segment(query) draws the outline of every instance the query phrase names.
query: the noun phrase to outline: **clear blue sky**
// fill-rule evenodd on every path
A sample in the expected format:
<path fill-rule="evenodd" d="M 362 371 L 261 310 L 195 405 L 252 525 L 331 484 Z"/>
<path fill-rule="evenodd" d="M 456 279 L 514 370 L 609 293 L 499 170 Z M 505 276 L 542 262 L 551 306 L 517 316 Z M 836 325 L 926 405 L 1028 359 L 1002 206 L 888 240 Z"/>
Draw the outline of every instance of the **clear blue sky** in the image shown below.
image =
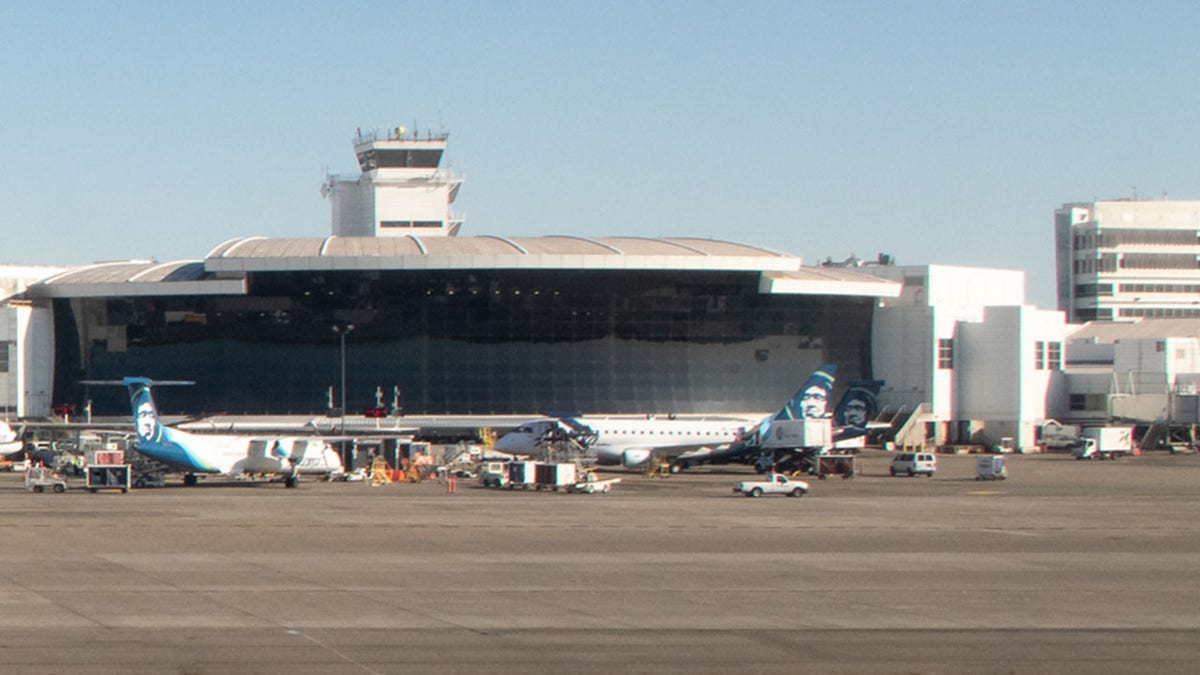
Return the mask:
<path fill-rule="evenodd" d="M 119 258 L 198 259 L 224 239 L 247 235 L 316 237 L 329 234 L 329 207 L 318 191 L 326 173 L 356 172 L 350 141 L 354 131 L 406 125 L 450 131 L 449 163 L 467 178 L 456 207 L 467 216 L 463 235 L 702 236 L 774 247 L 814 261 L 890 253 L 902 264 L 940 263 L 1025 269 L 1032 303 L 1053 307 L 1052 210 L 1064 202 L 1133 196 L 1200 200 L 1200 3 L 930 2 L 434 2 L 205 2 L 4 3 L 0 8 L 0 210 L 6 262 L 72 264 Z"/>

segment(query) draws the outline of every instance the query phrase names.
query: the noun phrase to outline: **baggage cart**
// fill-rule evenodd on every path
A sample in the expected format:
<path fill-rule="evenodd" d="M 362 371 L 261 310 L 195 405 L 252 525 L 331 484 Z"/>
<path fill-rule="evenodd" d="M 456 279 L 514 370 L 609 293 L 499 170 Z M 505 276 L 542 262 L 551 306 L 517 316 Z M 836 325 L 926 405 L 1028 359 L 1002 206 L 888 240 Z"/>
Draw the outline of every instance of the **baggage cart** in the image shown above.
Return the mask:
<path fill-rule="evenodd" d="M 1003 456 L 988 455 L 977 458 L 977 480 L 1003 480 L 1007 478 L 1005 459 Z"/>
<path fill-rule="evenodd" d="M 820 455 L 818 461 L 817 474 L 819 479 L 825 479 L 830 475 L 840 475 L 844 479 L 848 479 L 853 478 L 856 474 L 856 455 L 847 454 L 831 455 Z"/>
<path fill-rule="evenodd" d="M 119 490 L 123 493 L 129 493 L 131 478 L 131 467 L 127 464 L 118 464 L 116 465 L 89 465 L 86 470 L 87 488 L 90 492 L 95 493 L 102 489 Z"/>

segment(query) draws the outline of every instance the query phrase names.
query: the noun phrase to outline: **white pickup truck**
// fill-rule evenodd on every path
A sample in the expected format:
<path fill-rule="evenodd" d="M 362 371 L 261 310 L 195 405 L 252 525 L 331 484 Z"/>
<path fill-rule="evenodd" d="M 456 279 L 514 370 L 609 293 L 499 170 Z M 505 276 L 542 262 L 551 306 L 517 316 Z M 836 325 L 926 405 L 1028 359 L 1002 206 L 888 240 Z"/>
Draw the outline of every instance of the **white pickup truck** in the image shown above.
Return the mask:
<path fill-rule="evenodd" d="M 805 495 L 809 488 L 808 482 L 791 479 L 784 474 L 772 473 L 763 474 L 762 480 L 750 481 L 741 481 L 734 486 L 733 492 L 742 494 L 748 497 L 757 497 L 767 494 L 781 494 L 791 497 L 800 497 Z"/>

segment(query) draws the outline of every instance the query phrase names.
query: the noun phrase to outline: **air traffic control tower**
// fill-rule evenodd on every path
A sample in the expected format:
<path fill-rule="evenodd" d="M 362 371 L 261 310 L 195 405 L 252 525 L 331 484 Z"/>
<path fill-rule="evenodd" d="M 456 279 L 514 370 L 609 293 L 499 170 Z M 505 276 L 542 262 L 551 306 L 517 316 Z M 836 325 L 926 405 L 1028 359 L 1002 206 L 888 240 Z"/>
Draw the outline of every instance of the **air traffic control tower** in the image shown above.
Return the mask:
<path fill-rule="evenodd" d="M 449 134 L 428 132 L 423 138 L 415 132 L 409 133 L 402 127 L 397 127 L 383 134 L 359 132 L 354 139 L 354 147 L 361 173 L 358 177 L 329 176 L 322 188 L 322 194 L 331 200 L 332 234 L 338 236 L 400 237 L 410 235 L 422 236 L 456 236 L 463 220 L 452 213 L 450 206 L 456 198 L 462 182 L 461 176 L 440 167 Z"/>

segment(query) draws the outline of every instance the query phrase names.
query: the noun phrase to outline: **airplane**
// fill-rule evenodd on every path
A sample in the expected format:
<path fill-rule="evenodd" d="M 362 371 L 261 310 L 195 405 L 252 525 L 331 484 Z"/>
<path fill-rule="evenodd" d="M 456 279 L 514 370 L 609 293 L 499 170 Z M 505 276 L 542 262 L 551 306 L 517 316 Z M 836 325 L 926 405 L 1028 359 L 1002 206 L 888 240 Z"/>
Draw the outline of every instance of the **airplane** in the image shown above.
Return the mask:
<path fill-rule="evenodd" d="M 24 442 L 19 436 L 18 432 L 13 430 L 7 422 L 0 421 L 0 456 L 6 456 L 14 454 L 24 449 Z"/>
<path fill-rule="evenodd" d="M 185 485 L 197 485 L 199 474 L 218 474 L 228 476 L 247 474 L 275 474 L 284 476 L 285 487 L 294 488 L 300 474 L 338 475 L 344 471 L 338 454 L 326 440 L 314 437 L 197 434 L 161 424 L 151 390 L 152 385 L 193 384 L 181 381 L 155 381 L 142 377 L 126 377 L 119 381 L 86 381 L 82 384 L 120 384 L 126 386 L 129 392 L 136 433 L 135 448 L 138 452 L 183 472 Z"/>
<path fill-rule="evenodd" d="M 598 465 L 618 465 L 628 469 L 641 469 L 655 457 L 668 456 L 672 472 L 703 464 L 753 463 L 759 471 L 770 470 L 780 463 L 787 464 L 799 456 L 811 453 L 813 449 L 765 450 L 760 440 L 768 437 L 775 421 L 832 417 L 839 425 L 832 428 L 836 447 L 862 445 L 868 429 L 887 425 L 868 421 L 877 409 L 875 398 L 883 383 L 879 381 L 853 381 L 834 412 L 827 409 L 835 380 L 836 365 L 826 364 L 815 370 L 782 408 L 772 416 L 747 418 L 657 418 L 653 416 L 584 418 L 569 416 L 549 417 L 529 422 L 499 439 L 494 447 L 501 452 L 533 455 L 550 440 L 570 439 L 593 453 Z"/>
<path fill-rule="evenodd" d="M 834 449 L 850 450 L 865 446 L 866 437 L 871 429 L 891 428 L 889 423 L 870 421 L 878 411 L 877 397 L 884 384 L 882 380 L 859 380 L 851 381 L 835 409 L 829 412 L 827 405 L 835 381 L 836 365 L 828 364 L 815 371 L 784 408 L 773 417 L 764 421 L 745 441 L 728 450 L 727 456 L 743 463 L 752 463 L 758 472 L 807 470 L 816 471 L 816 458 Z M 811 447 L 780 447 L 776 444 L 766 448 L 764 441 L 784 423 L 804 419 L 829 419 L 829 443 Z"/>
<path fill-rule="evenodd" d="M 539 456 L 550 441 L 563 440 L 574 443 L 594 457 L 598 465 L 619 466 L 629 469 L 644 468 L 655 456 L 672 455 L 676 464 L 686 466 L 687 458 L 699 456 L 740 439 L 757 418 L 725 417 L 685 417 L 669 416 L 662 418 L 652 415 L 579 418 L 574 416 L 548 417 L 526 423 L 497 440 L 493 447 L 498 452 L 515 455 Z"/>

